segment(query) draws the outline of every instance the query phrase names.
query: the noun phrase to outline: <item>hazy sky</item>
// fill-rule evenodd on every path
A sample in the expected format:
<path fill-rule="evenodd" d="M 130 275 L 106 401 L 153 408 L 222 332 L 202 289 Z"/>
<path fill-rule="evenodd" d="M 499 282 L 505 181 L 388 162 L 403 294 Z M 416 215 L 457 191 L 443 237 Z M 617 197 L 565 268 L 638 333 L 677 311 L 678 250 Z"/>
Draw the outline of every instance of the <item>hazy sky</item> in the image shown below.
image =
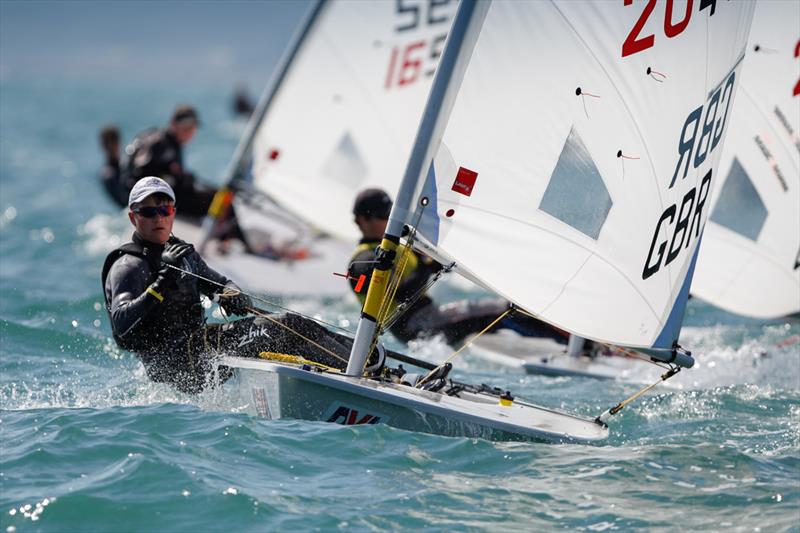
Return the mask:
<path fill-rule="evenodd" d="M 308 0 L 144 0 L 140 1 L 118 0 L 0 0 L 0 79 L 105 79 L 130 80 L 218 82 L 229 85 L 234 81 L 244 81 L 255 88 L 263 85 L 309 6 Z"/>

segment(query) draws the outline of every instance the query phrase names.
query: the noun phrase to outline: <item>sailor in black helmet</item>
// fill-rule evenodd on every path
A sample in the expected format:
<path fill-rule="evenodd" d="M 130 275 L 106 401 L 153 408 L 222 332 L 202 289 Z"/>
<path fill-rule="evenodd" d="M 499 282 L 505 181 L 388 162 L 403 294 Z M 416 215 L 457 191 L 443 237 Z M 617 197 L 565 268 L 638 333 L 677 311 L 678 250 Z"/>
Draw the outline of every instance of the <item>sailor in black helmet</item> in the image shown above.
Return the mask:
<path fill-rule="evenodd" d="M 449 344 L 459 343 L 468 335 L 481 331 L 508 308 L 509 302 L 499 298 L 486 298 L 475 300 L 463 300 L 437 306 L 428 295 L 423 293 L 389 329 L 398 338 L 406 342 L 415 338 L 443 334 Z M 363 305 L 365 300 L 375 258 L 375 252 L 385 232 L 393 201 L 384 190 L 370 188 L 362 191 L 357 195 L 353 208 L 354 221 L 363 236 L 351 258 L 348 270 L 351 287 Z M 424 289 L 430 277 L 443 268 L 430 258 L 412 251 L 408 257 L 394 301 L 398 303 L 408 300 Z M 548 337 L 566 343 L 566 333 L 556 330 L 547 324 L 526 316 L 505 317 L 491 331 L 503 328 L 512 329 L 525 336 Z"/>
<path fill-rule="evenodd" d="M 297 355 L 332 367 L 345 369 L 351 340 L 334 334 L 311 320 L 292 314 L 285 314 L 244 318 L 223 324 L 206 324 L 201 296 L 218 297 L 220 306 L 228 315 L 246 315 L 252 306 L 251 299 L 240 292 L 234 283 L 209 267 L 191 245 L 171 234 L 176 210 L 175 193 L 165 181 L 156 177 L 145 177 L 137 182 L 130 193 L 128 217 L 135 229 L 132 240 L 109 254 L 103 267 L 102 278 L 105 300 L 115 340 L 120 347 L 135 352 L 144 365 L 150 380 L 170 383 L 185 392 L 198 392 L 205 386 L 214 364 L 215 355 L 221 353 L 255 358 L 263 350 Z M 224 368 L 220 375 L 224 381 L 229 375 Z"/>

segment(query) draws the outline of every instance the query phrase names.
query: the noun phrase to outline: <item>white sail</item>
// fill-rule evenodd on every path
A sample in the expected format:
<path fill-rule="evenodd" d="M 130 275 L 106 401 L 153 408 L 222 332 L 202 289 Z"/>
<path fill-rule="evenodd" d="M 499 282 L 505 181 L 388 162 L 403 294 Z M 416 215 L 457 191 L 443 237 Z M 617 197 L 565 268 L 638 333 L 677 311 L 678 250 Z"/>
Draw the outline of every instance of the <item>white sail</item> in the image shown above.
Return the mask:
<path fill-rule="evenodd" d="M 723 309 L 746 316 L 771 318 L 800 312 L 800 3 L 791 1 L 760 0 L 756 8 L 749 40 L 748 55 L 743 64 L 743 77 L 733 110 L 710 215 L 692 287 L 693 294 Z"/>
<path fill-rule="evenodd" d="M 753 8 L 752 3 L 700 1 L 655 3 L 651 2 L 580 2 L 574 1 L 492 2 L 474 47 L 464 47 L 469 62 L 462 76 L 453 76 L 433 131 L 430 147 L 414 146 L 415 156 L 438 148 L 429 171 L 421 175 L 419 196 L 429 200 L 418 228 L 433 253 L 456 261 L 457 269 L 551 323 L 586 338 L 637 347 L 670 348 L 677 339 L 702 231 L 707 218 L 713 181 L 717 178 L 728 114 L 737 89 Z M 415 214 L 400 195 L 392 217 L 414 222 Z"/>
<path fill-rule="evenodd" d="M 401 178 L 441 51 L 458 3 L 454 0 L 436 1 L 370 2 L 333 0 L 323 3 L 302 40 L 284 76 L 275 90 L 256 132 L 252 151 L 254 184 L 285 208 L 327 233 L 354 241 L 359 237 L 350 210 L 356 191 L 373 185 L 394 192 Z"/>

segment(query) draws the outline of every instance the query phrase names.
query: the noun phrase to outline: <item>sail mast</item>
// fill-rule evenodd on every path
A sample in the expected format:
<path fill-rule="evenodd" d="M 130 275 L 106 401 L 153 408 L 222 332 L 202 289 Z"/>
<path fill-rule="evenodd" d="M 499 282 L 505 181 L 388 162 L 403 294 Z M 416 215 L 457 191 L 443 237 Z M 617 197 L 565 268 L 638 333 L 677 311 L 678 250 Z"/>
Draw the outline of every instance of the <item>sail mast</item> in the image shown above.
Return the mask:
<path fill-rule="evenodd" d="M 393 205 L 386 231 L 378 253 L 379 258 L 388 258 L 384 261 L 379 260 L 374 270 L 352 348 L 347 369 L 347 375 L 361 375 L 372 344 L 377 332 L 377 312 L 380 306 L 393 262 L 391 258 L 398 245 L 404 225 L 408 219 L 419 183 L 424 177 L 430 164 L 433 152 L 436 148 L 434 141 L 440 138 L 442 130 L 447 121 L 457 91 L 491 2 L 487 0 L 462 0 L 452 26 L 438 67 L 407 166 Z"/>
<path fill-rule="evenodd" d="M 227 194 L 231 184 L 236 178 L 247 155 L 251 150 L 256 134 L 288 72 L 291 65 L 301 48 L 323 8 L 327 4 L 327 0 L 317 0 L 305 16 L 290 42 L 278 65 L 263 92 L 251 116 L 224 175 L 225 186 L 217 193 L 211 207 L 202 224 L 201 238 L 198 244 L 198 249 L 202 251 L 210 237 L 218 213 L 214 213 L 214 206 L 222 201 L 221 195 Z"/>

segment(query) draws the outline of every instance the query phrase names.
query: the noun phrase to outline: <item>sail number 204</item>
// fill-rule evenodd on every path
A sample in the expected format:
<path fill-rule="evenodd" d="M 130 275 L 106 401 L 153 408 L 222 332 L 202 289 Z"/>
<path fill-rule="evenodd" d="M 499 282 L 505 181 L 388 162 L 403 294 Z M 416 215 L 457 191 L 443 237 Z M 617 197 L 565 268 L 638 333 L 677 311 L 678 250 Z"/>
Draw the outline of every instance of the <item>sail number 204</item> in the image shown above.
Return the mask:
<path fill-rule="evenodd" d="M 622 45 L 622 58 L 642 51 L 654 46 L 656 35 L 645 30 L 645 26 L 655 9 L 657 0 L 646 0 L 647 2 L 642 12 Z M 692 16 L 693 0 L 687 0 L 683 14 L 675 9 L 674 0 L 666 0 L 663 22 L 664 35 L 668 38 L 676 37 L 684 31 L 690 22 Z M 699 11 L 710 8 L 709 16 L 715 13 L 717 0 L 699 0 Z M 624 6 L 631 6 L 634 0 L 624 0 Z M 677 22 L 673 21 L 676 17 L 680 18 Z"/>

